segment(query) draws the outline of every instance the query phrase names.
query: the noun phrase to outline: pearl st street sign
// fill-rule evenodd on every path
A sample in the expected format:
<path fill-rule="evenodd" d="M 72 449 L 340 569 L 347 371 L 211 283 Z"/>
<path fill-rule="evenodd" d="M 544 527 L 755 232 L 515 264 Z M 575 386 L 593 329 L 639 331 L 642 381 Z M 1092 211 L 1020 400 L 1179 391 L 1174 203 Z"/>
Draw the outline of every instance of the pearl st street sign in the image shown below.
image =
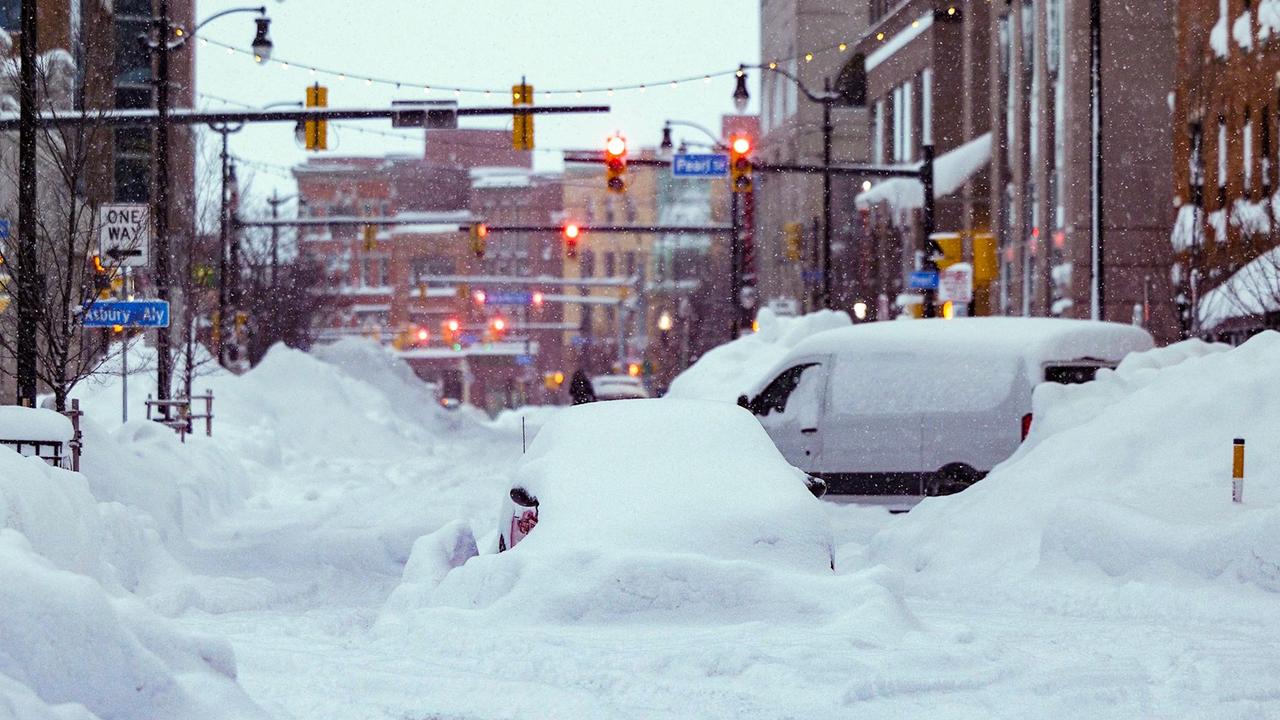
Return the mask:
<path fill-rule="evenodd" d="M 114 203 L 101 205 L 98 210 L 99 246 L 101 255 L 110 259 L 113 266 L 145 267 L 148 263 L 148 251 L 151 233 L 149 205 L 138 203 Z"/>
<path fill-rule="evenodd" d="M 676 177 L 688 177 L 719 178 L 728 176 L 729 166 L 729 156 L 724 154 L 678 154 L 673 156 L 671 161 L 672 175 Z"/>
<path fill-rule="evenodd" d="M 168 327 L 170 323 L 169 303 L 165 301 L 149 300 L 126 301 L 122 300 L 97 300 L 85 310 L 83 326 L 88 327 L 124 327 L 133 328 Z"/>

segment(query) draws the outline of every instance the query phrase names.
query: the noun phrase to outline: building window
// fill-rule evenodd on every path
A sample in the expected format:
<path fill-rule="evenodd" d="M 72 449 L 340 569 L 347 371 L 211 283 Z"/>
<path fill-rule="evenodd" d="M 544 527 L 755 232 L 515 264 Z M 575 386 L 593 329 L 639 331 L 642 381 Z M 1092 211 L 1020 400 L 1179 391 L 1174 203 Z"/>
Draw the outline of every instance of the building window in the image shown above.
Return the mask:
<path fill-rule="evenodd" d="M 150 198 L 150 162 L 148 158 L 140 157 L 117 157 L 115 164 L 115 201 L 120 202 L 147 202 Z"/>
<path fill-rule="evenodd" d="M 371 257 L 367 256 L 362 259 L 361 285 L 365 287 L 385 287 L 390 285 L 390 259 L 386 257 Z"/>
<path fill-rule="evenodd" d="M 614 277 L 616 273 L 616 260 L 615 253 L 611 252 L 604 253 L 604 277 Z"/>
<path fill-rule="evenodd" d="M 625 264 L 624 264 L 626 276 L 629 278 L 635 276 L 637 267 L 636 268 L 637 254 L 633 251 L 625 252 Z"/>
<path fill-rule="evenodd" d="M 924 146 L 933 144 L 932 131 L 932 72 L 931 68 L 926 68 L 922 71 L 921 80 L 921 91 L 922 95 L 921 102 L 922 118 L 921 142 Z"/>
<path fill-rule="evenodd" d="M 1195 122 L 1190 125 L 1190 145 L 1188 174 L 1189 180 L 1189 194 L 1195 206 L 1202 206 L 1203 200 L 1204 171 L 1203 148 L 1203 129 L 1201 123 Z"/>
<path fill-rule="evenodd" d="M 875 104 L 872 133 L 872 140 L 873 146 L 872 153 L 873 161 L 878 164 L 883 164 L 885 161 L 884 142 L 885 108 L 885 102 L 883 98 L 877 100 Z"/>
<path fill-rule="evenodd" d="M 1260 112 L 1261 128 L 1260 161 L 1262 191 L 1264 198 L 1270 197 L 1272 184 L 1271 177 L 1271 153 L 1270 112 L 1269 108 L 1265 108 Z"/>
<path fill-rule="evenodd" d="M 895 163 L 903 162 L 903 148 L 901 140 L 901 129 L 903 122 L 903 110 L 902 87 L 894 87 L 892 98 L 893 108 L 893 114 L 891 131 L 892 135 L 892 156 Z"/>
<path fill-rule="evenodd" d="M 1225 207 L 1226 199 L 1227 155 L 1227 129 L 1225 116 L 1220 115 L 1218 119 L 1217 160 L 1218 208 Z"/>
<path fill-rule="evenodd" d="M 146 35 L 149 29 L 148 19 L 127 19 L 117 16 L 115 24 L 115 72 L 117 84 L 142 85 L 151 80 L 151 52 L 136 39 L 141 35 Z"/>
<path fill-rule="evenodd" d="M 903 162 L 910 162 L 914 159 L 915 147 L 914 149 L 915 137 L 914 129 L 915 119 L 913 111 L 913 82 L 909 80 L 903 85 L 903 101 L 904 105 L 903 116 Z"/>
<path fill-rule="evenodd" d="M 585 278 L 590 278 L 595 276 L 595 268 L 594 255 L 592 251 L 581 251 L 580 258 L 580 277 Z"/>
<path fill-rule="evenodd" d="M 0 27 L 9 32 L 20 32 L 20 27 L 21 9 L 22 5 L 21 0 L 0 0 Z"/>
<path fill-rule="evenodd" d="M 1253 182 L 1253 120 L 1250 112 L 1246 107 L 1242 138 L 1242 168 L 1243 190 L 1246 198 L 1252 198 Z"/>

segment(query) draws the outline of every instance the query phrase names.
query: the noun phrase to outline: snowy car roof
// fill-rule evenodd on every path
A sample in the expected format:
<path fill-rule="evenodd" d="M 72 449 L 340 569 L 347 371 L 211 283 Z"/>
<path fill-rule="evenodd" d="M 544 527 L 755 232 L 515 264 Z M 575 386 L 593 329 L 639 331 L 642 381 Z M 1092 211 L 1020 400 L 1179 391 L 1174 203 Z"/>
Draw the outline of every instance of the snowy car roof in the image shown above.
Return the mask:
<path fill-rule="evenodd" d="M 1054 318 L 979 317 L 981 318 L 937 319 L 865 323 L 819 333 L 797 345 L 783 362 L 797 356 L 873 352 L 904 352 L 935 351 L 941 357 L 951 354 L 970 356 L 983 354 L 1024 358 L 1035 366 L 1053 360 L 1064 361 L 1089 358 L 1117 362 L 1130 352 L 1147 350 L 1154 346 L 1152 336 L 1140 327 L 1116 323 Z"/>

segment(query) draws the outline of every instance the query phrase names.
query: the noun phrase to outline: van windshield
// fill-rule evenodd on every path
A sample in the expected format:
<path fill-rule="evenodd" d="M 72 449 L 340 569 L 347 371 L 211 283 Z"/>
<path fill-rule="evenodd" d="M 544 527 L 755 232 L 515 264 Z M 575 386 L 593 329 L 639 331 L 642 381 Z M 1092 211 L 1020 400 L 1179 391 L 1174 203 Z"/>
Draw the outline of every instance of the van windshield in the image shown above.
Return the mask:
<path fill-rule="evenodd" d="M 933 412 L 977 412 L 1000 406 L 1010 395 L 1016 382 L 1024 382 L 1020 360 L 1003 356 L 954 354 L 940 356 L 894 353 L 842 356 L 836 362 L 831 386 L 832 412 L 844 414 L 875 415 L 897 415 Z"/>

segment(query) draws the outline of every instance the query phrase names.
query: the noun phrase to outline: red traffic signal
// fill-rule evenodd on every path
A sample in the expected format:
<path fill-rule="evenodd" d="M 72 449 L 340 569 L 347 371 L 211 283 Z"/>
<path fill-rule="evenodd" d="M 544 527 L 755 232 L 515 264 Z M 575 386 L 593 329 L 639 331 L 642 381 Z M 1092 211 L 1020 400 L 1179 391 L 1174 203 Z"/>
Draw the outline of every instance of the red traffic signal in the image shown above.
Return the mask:
<path fill-rule="evenodd" d="M 609 191 L 619 193 L 624 192 L 626 185 L 624 174 L 626 170 L 626 157 L 627 149 L 625 139 L 619 134 L 614 134 L 607 139 L 605 145 L 606 185 Z"/>
<path fill-rule="evenodd" d="M 429 332 L 424 328 L 418 328 L 416 335 L 418 342 L 426 342 L 429 337 Z"/>
<path fill-rule="evenodd" d="M 565 244 L 566 257 L 573 258 L 577 256 L 577 245 L 581 231 L 579 226 L 574 223 L 568 223 L 563 226 L 562 234 Z"/>
<path fill-rule="evenodd" d="M 535 291 L 532 295 L 531 300 L 533 307 L 541 307 L 544 303 L 544 295 L 541 291 Z"/>
<path fill-rule="evenodd" d="M 751 192 L 753 183 L 752 178 L 753 165 L 750 156 L 752 149 L 751 139 L 745 135 L 738 135 L 731 138 L 729 143 L 730 155 L 730 171 L 731 187 L 733 192 L 740 193 Z"/>

